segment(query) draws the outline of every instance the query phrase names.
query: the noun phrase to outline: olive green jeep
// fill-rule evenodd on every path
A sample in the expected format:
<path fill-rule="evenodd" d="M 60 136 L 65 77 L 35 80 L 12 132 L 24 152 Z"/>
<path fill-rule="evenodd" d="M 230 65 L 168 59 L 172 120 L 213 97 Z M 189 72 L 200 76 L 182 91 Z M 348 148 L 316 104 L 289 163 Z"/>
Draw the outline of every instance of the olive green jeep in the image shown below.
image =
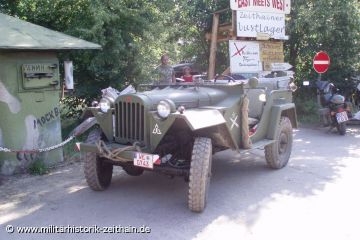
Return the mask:
<path fill-rule="evenodd" d="M 146 170 L 184 178 L 189 185 L 188 196 L 188 207 L 195 212 L 202 212 L 206 204 L 212 169 L 212 155 L 218 152 L 229 149 L 237 152 L 248 151 L 252 149 L 265 148 L 265 156 L 266 162 L 270 168 L 277 169 L 283 168 L 288 163 L 292 147 L 293 136 L 292 129 L 297 127 L 297 122 L 295 106 L 292 100 L 291 82 L 289 77 L 282 80 L 253 78 L 249 80 L 235 81 L 230 78 L 229 82 L 219 81 L 196 83 L 182 83 L 170 85 L 150 85 L 142 86 L 146 90 L 121 95 L 105 96 L 86 110 L 93 114 L 78 128 L 82 131 L 96 125 L 88 136 L 87 141 L 78 144 L 79 150 L 83 152 L 85 177 L 90 188 L 96 191 L 104 190 L 110 185 L 114 165 L 122 167 L 126 173 L 132 176 L 139 176 Z"/>

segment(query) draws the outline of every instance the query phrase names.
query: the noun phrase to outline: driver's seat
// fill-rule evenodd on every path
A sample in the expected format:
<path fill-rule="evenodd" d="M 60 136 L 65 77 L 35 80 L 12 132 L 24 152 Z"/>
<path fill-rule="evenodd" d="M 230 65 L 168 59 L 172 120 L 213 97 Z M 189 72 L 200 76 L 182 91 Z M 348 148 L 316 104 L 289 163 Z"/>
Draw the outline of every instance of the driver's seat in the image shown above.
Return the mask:
<path fill-rule="evenodd" d="M 255 125 L 260 121 L 262 113 L 263 113 L 264 103 L 259 100 L 260 93 L 261 94 L 265 94 L 265 90 L 263 89 L 249 89 L 247 93 L 247 96 L 249 100 L 249 114 L 248 112 L 249 119 L 248 117 L 249 126 L 251 126 L 251 127 Z"/>

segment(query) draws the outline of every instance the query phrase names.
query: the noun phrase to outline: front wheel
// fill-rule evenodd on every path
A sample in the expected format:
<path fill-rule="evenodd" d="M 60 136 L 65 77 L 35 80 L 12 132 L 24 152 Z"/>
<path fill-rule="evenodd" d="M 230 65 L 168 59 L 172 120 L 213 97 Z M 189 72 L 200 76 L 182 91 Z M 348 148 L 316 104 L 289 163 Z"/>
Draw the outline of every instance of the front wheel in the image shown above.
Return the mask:
<path fill-rule="evenodd" d="M 280 169 L 286 166 L 289 160 L 291 154 L 292 146 L 293 139 L 292 126 L 290 119 L 286 117 L 281 117 L 279 124 L 277 127 L 278 128 L 275 140 L 275 142 L 265 147 L 265 155 L 266 161 L 269 167 L 275 169 Z"/>
<path fill-rule="evenodd" d="M 337 124 L 337 129 L 340 135 L 345 135 L 346 133 L 346 123 L 344 122 L 340 123 Z"/>
<path fill-rule="evenodd" d="M 205 209 L 207 199 L 208 191 L 210 183 L 212 162 L 212 144 L 210 138 L 202 138 L 200 137 L 195 139 L 193 147 L 190 168 L 189 186 L 188 199 L 188 206 L 191 211 L 196 212 L 201 212 Z"/>
<path fill-rule="evenodd" d="M 110 185 L 112 177 L 113 168 L 112 164 L 106 162 L 95 153 L 91 152 L 85 153 L 84 166 L 84 172 L 86 180 L 90 188 L 95 191 L 102 191 L 106 189 Z M 94 144 L 101 139 L 101 133 L 99 129 L 95 129 L 89 133 L 86 143 Z"/>

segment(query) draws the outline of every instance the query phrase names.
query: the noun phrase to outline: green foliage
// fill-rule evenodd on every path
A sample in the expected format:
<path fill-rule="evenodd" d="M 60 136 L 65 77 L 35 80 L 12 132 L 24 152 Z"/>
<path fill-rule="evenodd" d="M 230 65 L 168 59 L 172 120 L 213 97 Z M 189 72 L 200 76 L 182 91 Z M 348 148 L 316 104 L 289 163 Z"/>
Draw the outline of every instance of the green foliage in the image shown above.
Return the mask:
<path fill-rule="evenodd" d="M 121 0 L 0 0 L 0 10 L 6 13 L 34 23 L 84 39 L 98 43 L 103 47 L 101 51 L 73 51 L 60 54 L 61 60 L 70 59 L 74 61 L 75 95 L 64 100 L 68 113 L 67 117 L 76 117 L 82 107 L 100 96 L 100 90 L 109 86 L 120 89 L 128 83 L 136 85 L 149 81 L 152 77 L 152 71 L 159 63 L 160 56 L 164 53 L 168 53 L 173 64 L 183 60 L 196 61 L 206 72 L 208 63 L 209 51 L 209 42 L 205 40 L 204 34 L 211 31 L 212 21 L 212 12 L 219 10 L 229 8 L 229 0 L 181 0 L 171 1 L 167 0 L 145 1 Z M 316 52 L 322 50 L 328 52 L 332 60 L 330 70 L 323 75 L 323 79 L 331 80 L 343 90 L 348 89 L 352 86 L 351 77 L 359 73 L 360 65 L 359 57 L 360 47 L 360 2 L 356 0 L 308 0 L 298 1 L 292 0 L 292 10 L 287 20 L 287 34 L 291 38 L 285 44 L 286 60 L 295 67 L 295 79 L 298 85 L 302 85 L 303 80 L 315 80 L 318 76 L 312 68 L 312 60 Z M 228 47 L 226 42 L 218 45 L 217 60 L 217 72 L 221 72 L 229 65 Z M 313 94 L 306 91 L 299 91 L 295 96 L 300 102 Z M 230 21 L 231 11 L 227 11 L 220 20 L 221 23 Z"/>
<path fill-rule="evenodd" d="M 331 58 L 331 65 L 328 72 L 322 75 L 322 79 L 334 82 L 336 86 L 344 90 L 352 85 L 351 81 L 345 81 L 358 72 L 360 67 L 359 55 L 360 49 L 360 4 L 358 0 L 322 0 L 312 1 L 309 0 L 305 1 L 292 1 L 292 10 L 287 23 L 287 33 L 291 37 L 286 43 L 287 60 L 296 68 L 296 78 L 298 83 L 302 85 L 302 80 L 309 80 L 314 81 L 319 76 L 312 68 L 312 60 L 316 52 L 321 50 L 327 52 Z"/>
<path fill-rule="evenodd" d="M 220 10 L 229 8 L 229 0 L 182 0 L 177 2 L 179 10 L 174 13 L 175 21 L 176 26 L 173 33 L 174 37 L 177 37 L 179 53 L 177 57 L 181 60 L 193 61 L 195 60 L 197 64 L 201 66 L 204 71 L 207 71 L 208 66 L 210 42 L 205 40 L 205 33 L 211 32 L 213 12 Z M 229 63 L 228 56 L 228 47 L 226 43 L 222 43 L 218 45 L 216 71 L 221 72 L 227 68 Z M 231 17 L 231 11 L 229 10 L 221 15 L 220 23 L 225 23 L 230 21 Z"/>
<path fill-rule="evenodd" d="M 62 120 L 69 119 L 76 119 L 80 117 L 84 108 L 89 105 L 91 99 L 86 99 L 80 98 L 76 96 L 69 96 L 60 100 L 61 118 Z"/>
<path fill-rule="evenodd" d="M 318 109 L 317 102 L 316 104 L 316 99 L 308 99 L 298 98 L 296 99 L 297 107 L 297 113 L 299 113 L 301 115 L 310 115 L 314 113 L 317 113 Z"/>
<path fill-rule="evenodd" d="M 30 174 L 35 175 L 43 175 L 48 173 L 48 168 L 45 163 L 41 160 L 37 160 L 30 164 L 29 169 L 28 169 Z"/>
<path fill-rule="evenodd" d="M 300 98 L 295 98 L 295 101 L 297 113 L 300 117 L 300 122 L 311 122 L 318 121 L 318 107 L 316 98 L 308 98 L 298 97 Z"/>
<path fill-rule="evenodd" d="M 111 0 L 106 1 L 96 0 L 91 1 L 79 0 L 23 0 L 11 1 L 1 0 L 0 5 L 1 11 L 28 21 L 84 39 L 98 43 L 103 47 L 101 51 L 75 51 L 61 54 L 61 59 L 70 59 L 74 61 L 74 74 L 76 81 L 76 88 L 75 97 L 87 100 L 98 97 L 100 89 L 110 86 L 120 88 L 129 83 L 136 85 L 144 81 L 149 77 L 149 73 L 159 62 L 160 55 L 165 51 L 175 51 L 168 46 L 176 46 L 173 41 L 169 41 L 170 35 L 166 25 L 171 25 L 167 20 L 171 19 L 170 14 L 176 6 L 170 1 L 135 1 L 127 0 L 123 1 Z M 76 102 L 70 103 L 76 105 Z"/>

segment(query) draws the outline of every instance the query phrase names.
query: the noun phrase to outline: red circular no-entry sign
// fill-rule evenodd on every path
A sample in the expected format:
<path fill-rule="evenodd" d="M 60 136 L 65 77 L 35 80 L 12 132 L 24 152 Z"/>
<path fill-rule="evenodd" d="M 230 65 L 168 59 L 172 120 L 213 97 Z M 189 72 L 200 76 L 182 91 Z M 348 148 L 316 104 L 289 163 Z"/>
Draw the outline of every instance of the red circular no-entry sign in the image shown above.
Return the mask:
<path fill-rule="evenodd" d="M 317 53 L 316 54 L 313 60 L 313 67 L 316 72 L 322 74 L 320 73 L 324 73 L 328 70 L 330 63 L 330 58 L 328 54 L 322 51 L 321 51 Z"/>

